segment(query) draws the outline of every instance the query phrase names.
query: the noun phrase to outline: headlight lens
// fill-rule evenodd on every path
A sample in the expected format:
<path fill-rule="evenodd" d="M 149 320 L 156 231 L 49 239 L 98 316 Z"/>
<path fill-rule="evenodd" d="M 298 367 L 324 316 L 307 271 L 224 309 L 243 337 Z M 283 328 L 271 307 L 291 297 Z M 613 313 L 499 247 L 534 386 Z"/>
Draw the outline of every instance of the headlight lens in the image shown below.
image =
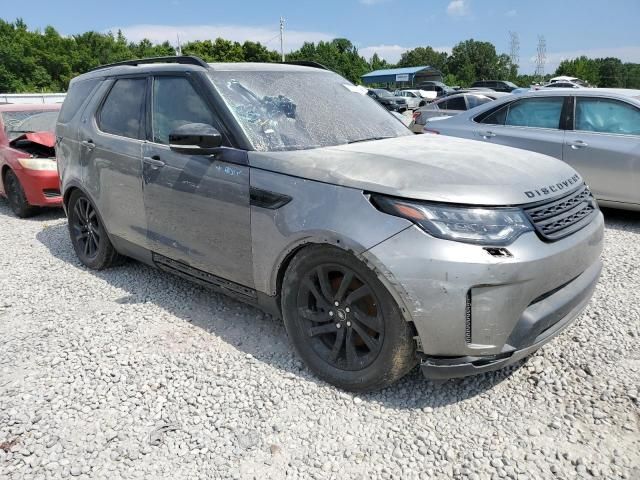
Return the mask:
<path fill-rule="evenodd" d="M 17 160 L 23 168 L 32 170 L 47 171 L 57 171 L 57 165 L 56 161 L 51 159 L 45 158 L 21 158 Z"/>
<path fill-rule="evenodd" d="M 490 208 L 456 207 L 403 200 L 374 195 L 371 199 L 377 207 L 386 213 L 408 219 L 435 237 L 455 241 L 484 245 L 506 245 L 511 243 L 524 233 L 529 231 L 533 231 L 533 227 L 522 211 L 517 208 Z"/>

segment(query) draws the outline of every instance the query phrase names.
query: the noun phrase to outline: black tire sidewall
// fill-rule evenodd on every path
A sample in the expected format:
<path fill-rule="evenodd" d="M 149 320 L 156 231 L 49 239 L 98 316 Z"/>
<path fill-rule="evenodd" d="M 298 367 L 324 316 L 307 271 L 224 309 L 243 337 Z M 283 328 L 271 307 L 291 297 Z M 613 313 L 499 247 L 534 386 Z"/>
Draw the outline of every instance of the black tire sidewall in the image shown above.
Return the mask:
<path fill-rule="evenodd" d="M 9 205 L 15 215 L 21 218 L 25 218 L 31 216 L 35 213 L 35 208 L 29 204 L 19 179 L 13 170 L 8 170 L 5 175 L 4 182 L 5 191 Z M 14 189 L 9 190 L 8 186 L 11 182 L 15 184 Z"/>
<path fill-rule="evenodd" d="M 411 327 L 404 319 L 395 301 L 373 271 L 362 262 L 346 251 L 331 246 L 315 246 L 306 248 L 293 259 L 284 277 L 281 295 L 283 319 L 290 339 L 297 353 L 315 374 L 324 380 L 346 390 L 357 391 L 369 391 L 388 386 L 406 374 L 416 363 L 415 344 Z M 375 360 L 364 369 L 353 371 L 339 369 L 329 364 L 316 353 L 308 342 L 308 337 L 302 329 L 297 317 L 297 298 L 300 282 L 305 273 L 322 264 L 339 264 L 351 269 L 366 283 L 371 287 L 381 306 L 384 324 L 384 338 L 382 348 Z"/>
<path fill-rule="evenodd" d="M 68 227 L 72 244 L 75 252 L 82 264 L 92 269 L 99 270 L 109 266 L 110 262 L 109 259 L 112 254 L 112 247 L 106 231 L 101 216 L 93 203 L 81 190 L 77 190 L 72 193 L 68 203 Z M 98 223 L 98 229 L 100 236 L 97 255 L 90 258 L 85 255 L 80 245 L 75 238 L 73 227 L 76 218 L 75 205 L 80 198 L 86 199 L 92 206 L 96 212 Z"/>

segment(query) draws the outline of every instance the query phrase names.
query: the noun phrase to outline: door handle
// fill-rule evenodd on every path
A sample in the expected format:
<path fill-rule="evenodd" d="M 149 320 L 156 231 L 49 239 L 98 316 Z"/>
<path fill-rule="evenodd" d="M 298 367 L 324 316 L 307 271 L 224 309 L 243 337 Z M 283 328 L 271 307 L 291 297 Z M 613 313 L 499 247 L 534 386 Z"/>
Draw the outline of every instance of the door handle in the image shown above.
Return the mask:
<path fill-rule="evenodd" d="M 151 157 L 145 157 L 143 158 L 143 162 L 149 165 L 153 168 L 160 168 L 165 166 L 165 162 L 161 160 L 159 156 L 155 155 Z"/>
<path fill-rule="evenodd" d="M 581 140 L 575 140 L 577 141 L 570 142 L 570 144 L 571 148 L 575 150 L 580 149 L 586 147 L 588 147 L 588 144 L 585 142 Z"/>
<path fill-rule="evenodd" d="M 481 134 L 482 138 L 487 139 L 495 137 L 496 135 L 494 132 L 490 131 L 486 131 L 482 133 Z"/>
<path fill-rule="evenodd" d="M 81 142 L 81 144 L 82 146 L 88 148 L 86 149 L 92 150 L 96 147 L 95 143 L 91 140 L 85 140 Z"/>

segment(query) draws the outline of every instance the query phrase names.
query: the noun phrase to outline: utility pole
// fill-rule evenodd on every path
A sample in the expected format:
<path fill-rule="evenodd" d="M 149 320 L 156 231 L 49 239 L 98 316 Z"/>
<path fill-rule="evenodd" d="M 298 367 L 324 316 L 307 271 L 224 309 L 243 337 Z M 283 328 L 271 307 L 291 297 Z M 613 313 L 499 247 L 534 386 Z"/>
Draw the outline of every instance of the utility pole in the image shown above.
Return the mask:
<path fill-rule="evenodd" d="M 177 34 L 177 41 L 176 56 L 180 56 L 182 55 L 182 51 L 180 39 L 179 34 Z"/>
<path fill-rule="evenodd" d="M 516 32 L 509 31 L 510 41 L 510 60 L 512 65 L 517 66 L 519 65 L 520 42 L 518 33 Z"/>
<path fill-rule="evenodd" d="M 540 78 L 544 77 L 545 66 L 546 60 L 546 41 L 544 36 L 540 35 L 538 37 L 537 55 L 536 60 L 536 68 L 535 75 Z"/>
<path fill-rule="evenodd" d="M 280 17 L 280 42 L 281 58 L 282 62 L 285 62 L 284 45 L 284 33 L 285 19 L 282 17 Z"/>

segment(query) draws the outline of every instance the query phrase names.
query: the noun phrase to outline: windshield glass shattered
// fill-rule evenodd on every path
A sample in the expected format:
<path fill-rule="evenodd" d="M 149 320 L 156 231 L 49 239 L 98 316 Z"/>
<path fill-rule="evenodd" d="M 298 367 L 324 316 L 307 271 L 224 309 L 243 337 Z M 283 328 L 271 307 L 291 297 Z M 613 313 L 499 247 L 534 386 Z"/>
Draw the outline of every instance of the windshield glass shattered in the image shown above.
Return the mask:
<path fill-rule="evenodd" d="M 309 149 L 412 134 L 407 128 L 374 100 L 368 97 L 366 89 L 355 86 L 336 74 L 322 71 L 305 72 L 295 71 L 216 71 L 209 75 L 213 83 L 257 151 L 280 151 Z"/>
<path fill-rule="evenodd" d="M 5 132 L 10 141 L 26 133 L 47 131 L 52 133 L 55 129 L 56 123 L 59 111 L 55 110 L 48 110 L 42 111 L 34 110 L 28 111 L 4 112 L 0 113 L 3 121 Z"/>

